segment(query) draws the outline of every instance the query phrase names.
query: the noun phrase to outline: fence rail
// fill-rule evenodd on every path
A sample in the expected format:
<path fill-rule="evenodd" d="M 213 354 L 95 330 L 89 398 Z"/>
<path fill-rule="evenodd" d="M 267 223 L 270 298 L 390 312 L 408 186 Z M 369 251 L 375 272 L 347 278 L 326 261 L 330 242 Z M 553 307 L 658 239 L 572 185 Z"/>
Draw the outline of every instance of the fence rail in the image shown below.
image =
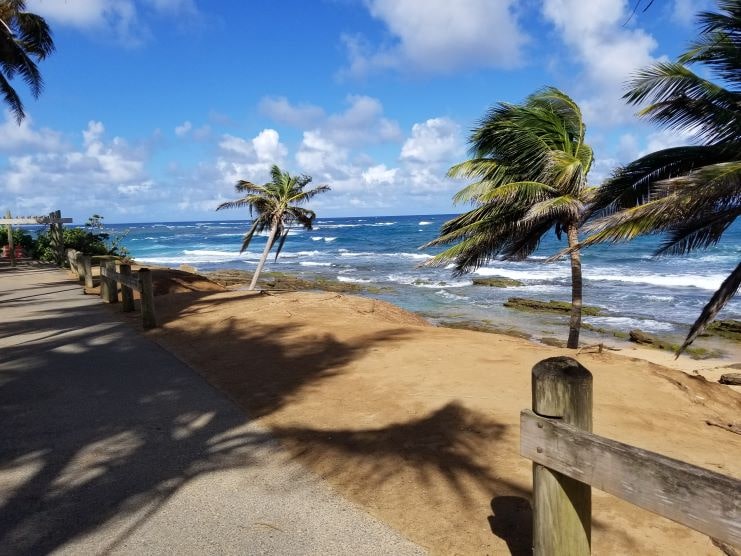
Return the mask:
<path fill-rule="evenodd" d="M 535 555 L 562 555 L 577 556 L 589 554 L 591 542 L 591 485 L 599 489 L 733 546 L 741 547 L 741 481 L 652 452 L 602 437 L 591 433 L 592 393 L 592 374 L 574 360 L 566 356 L 543 360 L 533 368 L 533 410 L 521 411 L 521 455 L 533 461 L 534 514 L 533 547 Z"/>
<path fill-rule="evenodd" d="M 118 284 L 121 285 L 122 312 L 130 312 L 135 310 L 133 291 L 139 292 L 143 327 L 147 329 L 157 327 L 154 300 L 154 295 L 152 277 L 150 270 L 146 268 L 141 268 L 133 274 L 130 264 L 118 263 L 120 270 L 116 270 L 116 260 L 100 257 L 99 261 L 100 265 L 100 295 L 104 302 L 111 303 L 118 303 Z M 79 280 L 84 281 L 86 287 L 93 288 L 92 265 L 92 257 L 68 248 L 67 255 L 71 270 L 77 273 Z"/>

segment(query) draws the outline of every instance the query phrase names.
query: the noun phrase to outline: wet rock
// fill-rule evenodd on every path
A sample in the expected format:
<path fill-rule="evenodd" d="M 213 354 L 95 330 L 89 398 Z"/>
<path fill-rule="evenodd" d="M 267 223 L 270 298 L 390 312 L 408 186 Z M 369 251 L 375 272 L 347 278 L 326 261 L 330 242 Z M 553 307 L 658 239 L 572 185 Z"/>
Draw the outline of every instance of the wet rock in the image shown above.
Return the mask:
<path fill-rule="evenodd" d="M 567 302 L 551 300 L 547 302 L 533 299 L 514 297 L 507 300 L 503 305 L 509 308 L 518 310 L 566 314 L 570 314 L 571 310 L 571 303 Z M 585 316 L 597 316 L 602 314 L 602 309 L 592 306 L 582 306 L 582 314 Z"/>
<path fill-rule="evenodd" d="M 474 285 L 503 288 L 512 287 L 522 286 L 525 284 L 523 282 L 513 279 L 501 277 L 491 277 L 489 278 L 473 278 L 473 285 Z"/>

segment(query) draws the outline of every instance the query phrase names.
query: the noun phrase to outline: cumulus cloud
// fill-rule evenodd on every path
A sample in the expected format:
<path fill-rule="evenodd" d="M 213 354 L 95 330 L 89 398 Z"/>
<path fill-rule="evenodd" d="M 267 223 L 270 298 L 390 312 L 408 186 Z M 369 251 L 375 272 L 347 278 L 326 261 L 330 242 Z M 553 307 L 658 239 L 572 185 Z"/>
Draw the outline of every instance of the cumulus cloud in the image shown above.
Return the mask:
<path fill-rule="evenodd" d="M 10 153 L 32 149 L 37 149 L 45 151 L 58 151 L 64 147 L 62 134 L 48 128 L 34 129 L 33 120 L 29 115 L 18 125 L 14 117 L 6 110 L 4 122 L 0 126 L 0 152 Z"/>
<path fill-rule="evenodd" d="M 106 138 L 104 123 L 91 120 L 81 134 L 82 141 L 79 147 L 63 144 L 38 142 L 29 146 L 29 151 L 24 154 L 13 155 L 8 158 L 5 167 L 0 169 L 0 195 L 10 200 L 16 212 L 45 212 L 59 208 L 73 208 L 78 212 L 100 212 L 102 206 L 109 207 L 118 215 L 135 213 L 136 206 L 144 213 L 147 203 L 162 197 L 163 192 L 156 188 L 144 169 L 149 156 L 146 149 L 131 145 L 120 137 Z M 113 198 L 110 191 L 117 191 Z"/>
<path fill-rule="evenodd" d="M 189 133 L 192 128 L 192 123 L 189 121 L 185 121 L 180 125 L 175 127 L 174 131 L 176 136 L 180 137 L 184 137 Z"/>
<path fill-rule="evenodd" d="M 307 103 L 292 104 L 286 97 L 265 97 L 259 102 L 259 111 L 275 121 L 295 127 L 301 127 L 306 128 L 315 126 L 325 115 L 324 111 L 321 107 Z"/>
<path fill-rule="evenodd" d="M 346 99 L 347 108 L 339 112 L 327 115 L 321 107 L 306 103 L 294 104 L 284 97 L 267 97 L 262 99 L 259 105 L 261 111 L 278 122 L 304 129 L 335 143 L 348 146 L 358 146 L 397 141 L 401 140 L 402 133 L 397 122 L 385 117 L 382 104 L 377 98 L 361 95 L 349 95 Z"/>
<path fill-rule="evenodd" d="M 708 0 L 674 0 L 671 9 L 671 17 L 673 22 L 686 27 L 690 27 L 694 24 L 697 13 L 706 10 L 711 7 L 711 2 Z"/>
<path fill-rule="evenodd" d="M 447 200 L 459 184 L 445 177 L 446 171 L 452 164 L 458 161 L 464 150 L 459 125 L 447 118 L 433 118 L 413 125 L 408 136 L 400 147 L 397 166 L 393 167 L 375 161 L 367 155 L 360 155 L 343 147 L 318 131 L 305 131 L 295 158 L 299 171 L 312 175 L 317 182 L 331 184 L 332 194 L 316 199 L 317 209 L 330 210 L 337 212 L 352 210 L 375 211 L 395 211 L 413 199 L 415 210 L 425 211 L 440 205 L 441 196 Z"/>
<path fill-rule="evenodd" d="M 347 50 L 349 65 L 342 73 L 351 76 L 361 76 L 376 70 L 390 69 L 426 73 L 447 73 L 467 68 L 487 67 L 510 68 L 522 63 L 522 50 L 528 39 L 526 34 L 518 23 L 514 0 L 460 0 L 453 2 L 446 0 L 367 0 L 366 5 L 371 15 L 383 23 L 393 38 L 392 44 L 372 45 L 361 35 L 346 34 L 342 38 Z"/>
<path fill-rule="evenodd" d="M 542 7 L 543 16 L 555 26 L 565 44 L 583 69 L 582 88 L 579 92 L 585 97 L 579 100 L 587 121 L 605 125 L 631 121 L 634 110 L 622 101 L 625 83 L 635 71 L 656 61 L 652 54 L 658 44 L 651 35 L 641 28 L 629 28 L 624 25 L 629 16 L 628 3 L 624 0 L 593 0 L 589 2 L 578 0 L 544 0 Z"/>
<path fill-rule="evenodd" d="M 199 12 L 194 0 L 110 0 L 28 0 L 27 5 L 29 11 L 37 13 L 55 24 L 73 27 L 91 33 L 96 33 L 102 37 L 110 38 L 126 46 L 135 47 L 144 43 L 152 36 L 149 27 L 144 23 L 143 12 L 175 18 L 177 22 L 196 19 Z"/>
<path fill-rule="evenodd" d="M 463 150 L 460 135 L 460 127 L 453 121 L 447 118 L 431 118 L 422 123 L 413 124 L 411 136 L 404 143 L 401 150 L 401 159 L 408 162 L 425 164 L 446 161 L 461 156 Z"/>

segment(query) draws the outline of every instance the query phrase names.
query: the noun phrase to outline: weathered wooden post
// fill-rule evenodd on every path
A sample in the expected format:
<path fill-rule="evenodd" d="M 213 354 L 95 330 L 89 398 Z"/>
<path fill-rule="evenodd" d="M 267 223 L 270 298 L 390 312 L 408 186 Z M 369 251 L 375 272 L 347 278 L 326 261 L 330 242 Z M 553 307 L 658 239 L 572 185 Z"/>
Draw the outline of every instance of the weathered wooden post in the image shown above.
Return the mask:
<path fill-rule="evenodd" d="M 591 553 L 591 487 L 541 465 L 533 463 L 533 502 L 533 549 L 535 556 L 585 556 Z M 560 420 L 575 427 L 592 432 L 592 374 L 574 359 L 567 357 L 553 357 L 540 362 L 532 368 L 532 407 L 534 412 L 541 416 Z"/>
<path fill-rule="evenodd" d="M 85 270 L 83 262 L 83 256 L 82 252 L 75 251 L 74 256 L 75 266 L 75 270 L 78 277 L 78 281 L 82 282 L 85 281 Z"/>
<path fill-rule="evenodd" d="M 6 228 L 7 230 L 7 234 L 9 250 L 9 255 L 11 267 L 16 267 L 15 249 L 13 233 L 13 228 L 12 224 L 7 224 Z M 12 218 L 10 210 L 8 210 L 5 215 L 7 219 Z"/>
<path fill-rule="evenodd" d="M 157 327 L 154 305 L 154 295 L 152 277 L 150 270 L 146 268 L 142 268 L 138 271 L 141 287 L 141 308 L 143 327 L 146 329 Z"/>
<path fill-rule="evenodd" d="M 81 263 L 83 267 L 85 286 L 87 288 L 93 288 L 93 280 L 92 271 L 91 256 L 87 255 L 82 255 L 81 259 Z"/>
<path fill-rule="evenodd" d="M 55 263 L 60 266 L 63 266 L 64 258 L 64 242 L 62 225 L 61 220 L 61 211 L 57 210 L 49 213 L 49 235 L 55 259 Z"/>
<path fill-rule="evenodd" d="M 104 269 L 106 274 L 111 275 L 115 272 L 115 262 L 110 260 L 101 262 L 101 295 L 104 301 L 110 303 L 118 303 L 117 283 L 115 279 L 103 275 Z"/>
<path fill-rule="evenodd" d="M 134 302 L 133 291 L 129 285 L 128 285 L 122 280 L 121 287 L 122 312 L 130 312 L 134 311 Z M 120 274 L 126 279 L 131 277 L 131 266 L 128 264 L 119 264 Z"/>

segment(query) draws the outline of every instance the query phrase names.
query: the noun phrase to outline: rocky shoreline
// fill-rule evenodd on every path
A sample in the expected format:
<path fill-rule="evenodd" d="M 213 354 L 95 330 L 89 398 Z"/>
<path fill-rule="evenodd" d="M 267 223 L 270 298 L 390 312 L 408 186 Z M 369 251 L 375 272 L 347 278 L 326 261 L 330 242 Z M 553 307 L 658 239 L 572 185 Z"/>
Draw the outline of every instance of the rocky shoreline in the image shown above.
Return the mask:
<path fill-rule="evenodd" d="M 363 295 L 375 295 L 394 292 L 394 288 L 384 287 L 372 284 L 342 282 L 322 277 L 307 278 L 280 272 L 264 272 L 258 282 L 258 287 L 267 291 L 322 291 Z M 582 328 L 591 343 L 615 342 L 619 345 L 634 344 L 671 352 L 677 351 L 679 344 L 676 338 L 652 334 L 639 329 L 623 330 L 612 330 L 583 323 Z M 533 340 L 550 346 L 563 347 L 566 343 L 562 339 L 551 336 L 538 337 L 515 326 L 506 326 L 486 320 L 453 320 L 422 313 L 421 315 L 437 326 L 501 334 Z M 713 339 L 712 345 L 693 345 L 685 351 L 692 359 L 701 360 L 725 356 L 723 346 L 726 342 L 741 343 L 741 322 L 733 320 L 720 320 L 712 324 L 697 343 L 702 344 L 704 339 Z M 521 297 L 511 297 L 502 305 L 513 310 L 550 315 L 568 315 L 571 307 L 569 302 L 551 300 L 545 301 Z M 180 270 L 200 274 L 229 289 L 237 289 L 248 284 L 253 274 L 248 271 L 227 269 L 200 273 L 195 268 L 182 265 Z M 497 277 L 474 280 L 474 285 L 485 287 L 510 287 L 519 285 L 518 281 Z M 606 312 L 599 307 L 583 306 L 583 316 L 604 316 Z"/>

